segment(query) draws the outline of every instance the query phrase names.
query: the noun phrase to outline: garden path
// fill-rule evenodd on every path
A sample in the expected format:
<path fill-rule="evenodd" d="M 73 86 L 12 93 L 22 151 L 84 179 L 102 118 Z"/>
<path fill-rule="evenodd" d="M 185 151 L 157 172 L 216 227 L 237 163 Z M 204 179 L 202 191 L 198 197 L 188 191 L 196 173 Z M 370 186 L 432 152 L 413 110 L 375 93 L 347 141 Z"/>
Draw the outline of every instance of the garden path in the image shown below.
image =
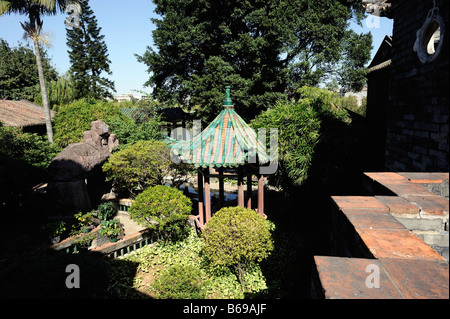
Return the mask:
<path fill-rule="evenodd" d="M 145 229 L 145 227 L 141 226 L 131 219 L 127 212 L 118 212 L 115 218 L 119 219 L 120 222 L 124 227 L 125 236 L 130 235 L 137 232 Z"/>

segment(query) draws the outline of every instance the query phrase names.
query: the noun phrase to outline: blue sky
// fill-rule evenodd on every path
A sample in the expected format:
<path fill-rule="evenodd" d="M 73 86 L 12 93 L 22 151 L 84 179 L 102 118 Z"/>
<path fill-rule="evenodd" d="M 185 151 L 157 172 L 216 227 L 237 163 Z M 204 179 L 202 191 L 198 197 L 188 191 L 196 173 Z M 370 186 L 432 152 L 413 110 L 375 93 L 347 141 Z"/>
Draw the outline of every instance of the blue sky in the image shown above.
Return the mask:
<path fill-rule="evenodd" d="M 154 11 L 155 6 L 151 0 L 131 0 L 127 2 L 116 0 L 90 0 L 90 7 L 94 12 L 108 48 L 109 58 L 111 62 L 110 66 L 113 73 L 109 78 L 115 82 L 116 94 L 127 94 L 135 90 L 142 90 L 149 93 L 151 88 L 144 88 L 143 84 L 147 81 L 149 76 L 146 70 L 146 66 L 136 61 L 135 53 L 140 55 L 144 53 L 147 46 L 153 46 L 151 31 L 156 28 L 149 18 L 158 18 Z M 47 50 L 49 55 L 52 59 L 54 65 L 60 74 L 66 72 L 70 66 L 66 43 L 66 35 L 64 21 L 68 15 L 63 13 L 56 16 L 48 16 L 44 17 L 43 31 L 51 33 L 51 45 Z M 19 23 L 26 20 L 26 16 L 16 15 L 0 16 L 0 37 L 7 41 L 11 47 L 17 46 L 18 42 L 27 43 L 23 38 L 23 31 Z M 363 28 L 351 23 L 356 32 L 371 32 L 373 36 L 373 43 L 374 49 L 372 53 L 373 57 L 384 37 L 392 34 L 392 20 L 381 18 L 377 21 L 371 15 L 368 20 L 363 21 Z"/>

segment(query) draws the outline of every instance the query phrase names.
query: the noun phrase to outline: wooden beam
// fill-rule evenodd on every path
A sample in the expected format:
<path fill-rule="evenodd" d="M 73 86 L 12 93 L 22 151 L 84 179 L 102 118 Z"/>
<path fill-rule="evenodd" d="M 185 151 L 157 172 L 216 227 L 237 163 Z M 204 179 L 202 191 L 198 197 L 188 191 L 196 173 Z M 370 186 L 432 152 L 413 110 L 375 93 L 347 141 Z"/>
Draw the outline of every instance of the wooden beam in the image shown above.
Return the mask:
<path fill-rule="evenodd" d="M 265 216 L 264 211 L 264 176 L 262 175 L 260 175 L 258 181 L 258 213 L 262 216 L 264 217 Z"/>
<path fill-rule="evenodd" d="M 198 178 L 197 182 L 198 190 L 198 209 L 199 221 L 202 226 L 206 223 L 204 221 L 204 217 L 203 200 L 204 202 L 203 195 L 203 175 L 201 171 L 201 168 L 198 168 L 197 173 Z"/>
<path fill-rule="evenodd" d="M 209 168 L 209 167 L 204 170 L 204 177 L 205 197 L 205 224 L 208 222 L 211 217 L 211 206 L 210 187 Z"/>

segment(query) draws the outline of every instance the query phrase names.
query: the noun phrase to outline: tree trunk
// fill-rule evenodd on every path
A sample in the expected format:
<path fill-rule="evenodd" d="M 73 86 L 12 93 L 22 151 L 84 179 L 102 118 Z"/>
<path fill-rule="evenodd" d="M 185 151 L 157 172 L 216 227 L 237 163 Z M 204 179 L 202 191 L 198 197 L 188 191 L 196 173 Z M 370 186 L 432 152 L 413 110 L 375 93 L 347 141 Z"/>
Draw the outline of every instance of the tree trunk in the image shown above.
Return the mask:
<path fill-rule="evenodd" d="M 240 262 L 237 262 L 237 264 L 235 266 L 237 273 L 239 282 L 240 282 L 242 290 L 243 288 L 244 290 L 245 282 L 245 277 L 244 277 L 246 272 L 244 268 L 242 266 Z"/>
<path fill-rule="evenodd" d="M 38 70 L 40 86 L 42 97 L 44 111 L 45 121 L 47 131 L 48 141 L 53 144 L 53 131 L 52 127 L 51 116 L 48 100 L 46 87 L 41 58 L 39 46 L 37 37 L 33 37 L 33 43 L 34 43 L 36 59 Z"/>

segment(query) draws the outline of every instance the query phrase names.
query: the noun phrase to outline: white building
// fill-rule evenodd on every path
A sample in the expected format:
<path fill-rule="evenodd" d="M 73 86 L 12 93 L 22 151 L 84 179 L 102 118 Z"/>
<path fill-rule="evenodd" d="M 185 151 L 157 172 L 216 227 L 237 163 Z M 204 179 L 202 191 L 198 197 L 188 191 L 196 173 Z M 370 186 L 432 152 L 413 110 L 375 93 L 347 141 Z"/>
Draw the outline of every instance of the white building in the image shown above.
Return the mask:
<path fill-rule="evenodd" d="M 113 95 L 114 99 L 118 101 L 118 102 L 136 100 L 146 100 L 150 98 L 146 95 L 142 94 L 138 95 L 134 95 L 133 93 L 128 93 L 130 94 L 119 94 Z"/>

